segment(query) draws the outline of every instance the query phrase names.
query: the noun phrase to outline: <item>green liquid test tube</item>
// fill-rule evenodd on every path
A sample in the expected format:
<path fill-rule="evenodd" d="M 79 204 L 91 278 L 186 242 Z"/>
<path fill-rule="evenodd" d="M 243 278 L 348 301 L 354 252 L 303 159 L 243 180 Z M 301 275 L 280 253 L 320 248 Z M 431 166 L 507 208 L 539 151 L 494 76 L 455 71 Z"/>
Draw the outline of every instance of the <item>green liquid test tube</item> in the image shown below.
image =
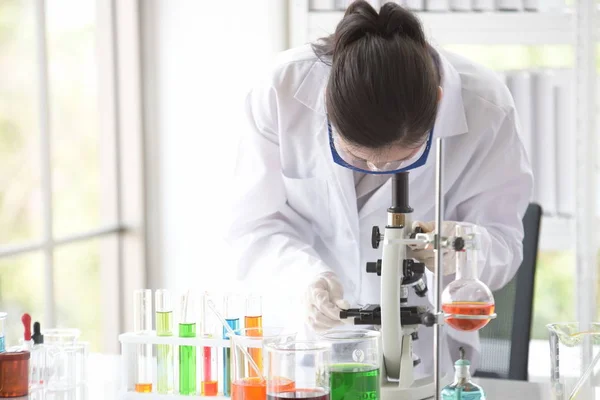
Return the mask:
<path fill-rule="evenodd" d="M 197 377 L 196 372 L 196 346 L 179 346 L 179 393 L 183 395 L 195 395 L 197 391 L 196 381 Z M 179 337 L 184 338 L 196 338 L 195 303 L 189 291 L 183 298 L 182 303 L 181 321 L 179 324 Z"/>
<path fill-rule="evenodd" d="M 174 381 L 174 360 L 173 345 L 163 344 L 157 346 L 157 392 L 163 394 L 169 394 L 173 393 Z M 171 294 L 166 290 L 161 289 L 156 291 L 155 296 L 156 326 L 157 336 L 173 336 L 173 311 Z"/>

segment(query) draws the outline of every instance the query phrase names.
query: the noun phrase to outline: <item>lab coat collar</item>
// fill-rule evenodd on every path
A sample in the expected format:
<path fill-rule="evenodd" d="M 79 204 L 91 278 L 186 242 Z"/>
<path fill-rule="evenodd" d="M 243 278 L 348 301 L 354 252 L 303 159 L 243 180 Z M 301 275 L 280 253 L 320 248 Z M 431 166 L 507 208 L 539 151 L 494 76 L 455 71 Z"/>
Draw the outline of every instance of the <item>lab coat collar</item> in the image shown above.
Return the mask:
<path fill-rule="evenodd" d="M 330 71 L 330 67 L 323 62 L 317 59 L 305 77 L 300 84 L 294 95 L 295 99 L 303 104 L 310 109 L 322 115 L 326 115 L 325 106 L 325 91 Z"/>
<path fill-rule="evenodd" d="M 460 76 L 458 72 L 441 52 L 436 50 L 439 56 L 441 66 L 443 73 L 442 84 L 443 92 L 443 96 L 438 109 L 438 113 L 436 118 L 434 131 L 436 137 L 446 137 L 466 133 L 468 129 L 462 94 L 462 84 Z M 325 106 L 325 90 L 330 71 L 330 67 L 321 61 L 317 59 L 296 90 L 294 97 L 300 102 L 310 109 L 322 115 L 326 115 Z"/>

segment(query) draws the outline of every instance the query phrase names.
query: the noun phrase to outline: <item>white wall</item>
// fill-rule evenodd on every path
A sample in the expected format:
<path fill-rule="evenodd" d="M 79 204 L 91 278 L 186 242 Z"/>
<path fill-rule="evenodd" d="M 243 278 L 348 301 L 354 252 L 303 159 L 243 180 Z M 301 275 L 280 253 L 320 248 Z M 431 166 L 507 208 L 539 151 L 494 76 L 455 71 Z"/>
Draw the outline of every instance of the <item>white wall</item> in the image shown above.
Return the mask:
<path fill-rule="evenodd" d="M 253 80 L 269 63 L 275 52 L 285 47 L 286 35 L 281 32 L 285 19 L 284 0 L 232 1 L 178 0 L 151 0 L 142 2 L 143 12 L 145 114 L 148 154 L 149 228 L 151 247 L 149 251 L 149 288 L 165 287 L 182 291 L 190 287 L 214 289 L 216 283 L 227 282 L 224 272 L 230 265 L 222 239 L 224 228 L 224 206 L 228 181 L 236 159 L 236 135 L 242 125 L 243 99 Z"/>

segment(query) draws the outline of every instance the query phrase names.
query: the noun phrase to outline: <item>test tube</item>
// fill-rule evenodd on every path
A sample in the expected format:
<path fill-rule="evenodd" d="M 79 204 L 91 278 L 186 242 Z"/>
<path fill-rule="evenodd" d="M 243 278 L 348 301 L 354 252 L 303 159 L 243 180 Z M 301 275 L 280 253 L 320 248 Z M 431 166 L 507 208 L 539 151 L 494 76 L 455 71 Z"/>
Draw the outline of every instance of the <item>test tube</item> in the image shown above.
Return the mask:
<path fill-rule="evenodd" d="M 223 312 L 226 322 L 232 330 L 237 332 L 240 328 L 240 318 L 239 299 L 237 295 L 229 294 L 224 296 Z M 223 348 L 223 393 L 226 397 L 231 395 L 231 384 L 232 380 L 231 371 L 231 348 Z M 223 339 L 229 340 L 227 328 L 223 327 L 222 335 Z"/>
<path fill-rule="evenodd" d="M 174 362 L 173 345 L 167 344 L 159 344 L 157 347 L 157 392 L 163 394 L 169 394 L 173 392 L 174 380 Z M 156 332 L 157 336 L 168 337 L 173 336 L 173 307 L 171 294 L 168 290 L 160 289 L 155 292 Z"/>
<path fill-rule="evenodd" d="M 216 396 L 218 393 L 218 376 L 217 353 L 211 346 L 204 346 L 202 356 L 203 363 L 201 389 L 203 396 Z M 208 301 L 210 300 L 210 296 L 208 293 L 204 293 L 202 297 L 201 308 L 201 334 L 203 338 L 214 338 L 216 330 L 217 324 L 215 321 L 215 317 L 208 306 Z"/>
<path fill-rule="evenodd" d="M 141 289 L 134 292 L 134 332 L 141 335 L 146 334 L 152 330 L 152 292 L 148 289 Z M 137 359 L 135 385 L 135 392 L 148 393 L 152 391 L 152 344 L 139 344 L 137 347 Z"/>
<path fill-rule="evenodd" d="M 246 298 L 246 312 L 244 322 L 249 335 L 262 336 L 262 300 L 261 296 L 251 295 Z M 249 351 L 252 358 L 256 363 L 258 367 L 262 370 L 263 366 L 262 363 L 263 359 L 262 354 L 262 349 L 258 348 L 251 348 Z M 254 370 L 249 367 L 251 374 L 250 376 L 258 376 Z M 249 329 L 251 328 L 257 328 L 255 329 Z"/>
<path fill-rule="evenodd" d="M 368 330 L 333 330 L 322 335 L 321 339 L 331 344 L 331 364 L 329 369 L 331 386 L 331 400 L 356 399 L 380 399 L 380 332 Z"/>
<path fill-rule="evenodd" d="M 5 321 L 7 316 L 7 312 L 0 312 L 0 353 L 5 352 Z"/>
<path fill-rule="evenodd" d="M 183 395 L 192 395 L 196 394 L 196 346 L 179 346 L 179 393 Z M 192 338 L 196 337 L 196 299 L 189 290 L 181 299 L 181 319 L 179 325 L 179 337 L 184 338 Z"/>

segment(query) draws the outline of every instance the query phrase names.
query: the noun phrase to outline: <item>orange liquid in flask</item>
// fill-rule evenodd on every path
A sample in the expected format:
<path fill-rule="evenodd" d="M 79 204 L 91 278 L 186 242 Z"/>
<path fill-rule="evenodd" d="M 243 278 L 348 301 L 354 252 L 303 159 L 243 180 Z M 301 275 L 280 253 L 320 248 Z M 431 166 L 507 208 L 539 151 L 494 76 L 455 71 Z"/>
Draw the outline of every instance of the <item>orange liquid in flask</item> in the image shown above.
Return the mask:
<path fill-rule="evenodd" d="M 262 337 L 262 316 L 246 316 L 244 321 L 248 336 Z M 262 349 L 256 348 L 249 348 L 249 353 L 256 364 L 259 368 L 262 373 L 263 370 Z M 249 372 L 248 375 L 252 377 L 258 377 L 258 376 L 252 367 L 248 364 L 248 368 Z M 256 328 L 258 329 L 251 329 Z"/>
<path fill-rule="evenodd" d="M 445 314 L 473 315 L 486 316 L 493 315 L 495 308 L 494 304 L 479 302 L 454 302 L 447 304 L 443 304 L 442 309 Z M 455 329 L 463 331 L 475 331 L 480 329 L 487 325 L 490 319 L 464 319 L 448 317 L 446 319 L 446 323 Z"/>
<path fill-rule="evenodd" d="M 232 383 L 231 398 L 233 400 L 266 400 L 266 381 L 257 377 L 253 377 L 235 381 Z M 274 392 L 282 392 L 293 391 L 295 388 L 295 382 L 284 378 L 279 378 L 282 380 L 272 381 L 270 383 L 270 390 Z"/>

